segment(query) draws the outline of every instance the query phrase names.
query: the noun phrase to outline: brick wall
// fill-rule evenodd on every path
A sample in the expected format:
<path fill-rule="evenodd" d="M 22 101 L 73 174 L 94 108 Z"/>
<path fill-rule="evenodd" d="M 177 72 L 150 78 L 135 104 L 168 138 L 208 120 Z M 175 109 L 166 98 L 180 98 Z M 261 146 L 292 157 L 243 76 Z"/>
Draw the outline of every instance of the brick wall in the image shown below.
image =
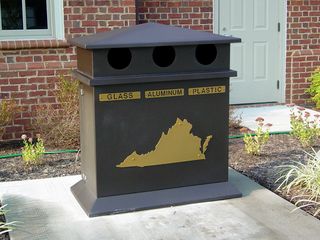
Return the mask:
<path fill-rule="evenodd" d="M 76 66 L 76 60 L 74 49 L 68 45 L 66 40 L 42 40 L 38 41 L 0 41 L 0 98 L 8 97 L 16 99 L 17 103 L 22 107 L 22 111 L 18 113 L 13 124 L 6 129 L 5 139 L 19 138 L 22 133 L 31 132 L 30 123 L 35 107 L 44 104 L 55 104 L 56 100 L 52 95 L 52 91 L 56 86 L 56 77 L 60 74 L 69 74 L 70 70 Z M 80 35 L 90 34 L 101 31 L 106 31 L 116 28 L 134 25 L 136 20 L 140 23 L 152 21 L 167 24 L 180 26 L 199 30 L 212 31 L 213 27 L 213 0 L 122 0 L 118 1 L 112 0 L 64 0 L 64 19 L 66 39 Z M 304 103 L 307 97 L 303 90 L 310 84 L 305 80 L 316 67 L 320 65 L 320 0 L 288 0 L 288 12 L 286 84 L 286 102 Z"/>
<path fill-rule="evenodd" d="M 67 75 L 70 74 L 70 70 L 76 66 L 76 59 L 74 48 L 70 47 L 66 40 L 45 40 L 47 41 L 0 41 L 0 98 L 13 98 L 21 107 L 21 112 L 17 113 L 14 121 L 12 125 L 7 127 L 3 139 L 11 139 L 20 138 L 22 133 L 31 132 L 30 124 L 32 115 L 36 107 L 43 104 L 55 104 L 56 100 L 53 96 L 53 91 L 56 87 L 57 76 L 61 74 Z M 89 34 L 101 31 L 105 31 L 120 27 L 134 25 L 136 21 L 135 4 L 135 0 L 122 0 L 118 1 L 106 0 L 64 0 L 65 23 L 65 35 L 67 39 L 75 36 Z"/>
<path fill-rule="evenodd" d="M 150 22 L 156 22 L 160 23 L 180 26 L 197 30 L 212 31 L 213 27 L 213 0 L 169 0 L 171 1 L 163 0 L 137 0 L 137 18 L 139 23 Z"/>
<path fill-rule="evenodd" d="M 286 80 L 287 78 L 286 87 L 286 101 L 290 103 L 304 104 L 309 96 L 305 94 L 305 90 L 309 85 L 306 79 L 317 66 L 320 66 L 320 0 L 287 0 L 288 7 L 287 22 L 287 63 Z"/>
<path fill-rule="evenodd" d="M 97 32 L 106 31 L 121 27 L 134 25 L 136 22 L 136 15 L 135 0 L 64 0 L 65 30 L 66 38 L 74 37 L 79 35 L 92 34 Z"/>

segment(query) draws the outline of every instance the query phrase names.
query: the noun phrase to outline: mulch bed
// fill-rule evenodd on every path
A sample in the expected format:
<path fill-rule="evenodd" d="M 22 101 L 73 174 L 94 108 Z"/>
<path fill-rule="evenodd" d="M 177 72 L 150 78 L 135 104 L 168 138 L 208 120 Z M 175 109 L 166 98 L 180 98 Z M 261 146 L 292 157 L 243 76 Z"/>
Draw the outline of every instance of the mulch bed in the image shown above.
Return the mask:
<path fill-rule="evenodd" d="M 292 198 L 294 194 L 298 194 L 298 192 L 291 192 L 288 194 L 284 191 L 275 191 L 280 184 L 275 181 L 280 177 L 279 173 L 282 169 L 278 166 L 288 165 L 292 165 L 293 161 L 306 162 L 306 155 L 304 151 L 312 152 L 312 149 L 303 149 L 298 141 L 290 135 L 271 135 L 269 142 L 264 146 L 260 156 L 255 156 L 247 154 L 244 149 L 244 144 L 242 139 L 229 139 L 229 166 L 265 187 L 291 202 L 295 202 Z M 316 209 L 312 207 L 302 209 L 312 215 L 313 215 Z M 314 147 L 315 150 L 320 149 L 320 145 Z M 320 219 L 319 214 L 316 218 Z"/>
<path fill-rule="evenodd" d="M 53 177 L 58 177 L 72 175 L 80 174 L 80 160 L 77 158 L 76 153 L 64 153 L 62 154 L 45 155 L 42 160 L 42 164 L 34 166 L 25 166 L 21 157 L 8 158 L 4 159 L 0 159 L 1 166 L 0 171 L 0 181 L 14 181 L 32 179 L 46 178 Z M 9 154 L 18 151 L 16 150 L 0 150 L 0 156 L 5 154 Z M 47 149 L 47 151 L 54 151 L 54 149 Z"/>
<path fill-rule="evenodd" d="M 277 166 L 292 164 L 292 161 L 305 161 L 305 154 L 298 141 L 289 135 L 273 135 L 264 147 L 260 156 L 256 156 L 248 155 L 244 150 L 244 144 L 242 139 L 229 139 L 229 166 L 252 179 L 261 185 L 276 193 L 291 202 L 293 195 L 282 192 L 276 191 L 279 183 L 275 183 L 279 176 L 278 174 L 280 170 Z M 80 174 L 80 162 L 75 153 L 63 153 L 65 154 L 46 155 L 43 160 L 42 164 L 38 166 L 28 167 L 24 166 L 21 157 L 17 157 L 5 159 L 0 159 L 1 166 L 0 171 L 0 181 L 11 181 L 55 177 Z M 0 155 L 19 152 L 19 144 L 14 145 L 0 146 Z M 315 213 L 315 208 L 309 207 L 305 211 L 311 214 Z M 239 130 L 233 129 L 231 134 L 235 135 L 239 134 Z M 7 240 L 6 236 L 0 236 L 0 240 Z M 315 147 L 315 149 L 320 149 L 320 145 Z M 320 220 L 320 215 L 316 217 Z"/>

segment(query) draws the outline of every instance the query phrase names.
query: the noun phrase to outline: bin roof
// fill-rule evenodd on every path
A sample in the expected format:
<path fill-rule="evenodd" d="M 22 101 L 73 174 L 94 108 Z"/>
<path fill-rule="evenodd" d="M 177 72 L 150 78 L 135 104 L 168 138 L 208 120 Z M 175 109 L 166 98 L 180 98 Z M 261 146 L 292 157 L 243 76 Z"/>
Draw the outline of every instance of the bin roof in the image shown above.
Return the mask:
<path fill-rule="evenodd" d="M 123 47 L 145 47 L 173 45 L 185 45 L 208 44 L 219 44 L 241 42 L 240 38 L 237 38 L 229 36 L 224 36 L 211 33 L 183 28 L 154 23 L 146 23 L 130 27 L 118 29 L 112 31 L 99 33 L 92 35 L 79 37 L 71 39 L 70 43 L 76 46 L 86 49 L 120 48 Z"/>

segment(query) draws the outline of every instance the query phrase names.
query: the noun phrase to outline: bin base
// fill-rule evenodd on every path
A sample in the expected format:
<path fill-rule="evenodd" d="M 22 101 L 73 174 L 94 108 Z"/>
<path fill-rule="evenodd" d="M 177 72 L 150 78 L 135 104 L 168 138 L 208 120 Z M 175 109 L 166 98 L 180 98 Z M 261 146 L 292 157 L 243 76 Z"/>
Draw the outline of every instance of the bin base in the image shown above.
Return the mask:
<path fill-rule="evenodd" d="M 71 190 L 80 205 L 89 217 L 94 217 L 96 216 L 113 214 L 164 207 L 192 203 L 209 201 L 227 199 L 241 197 L 242 195 L 234 186 L 227 182 L 216 183 L 199 185 L 167 189 L 153 191 L 128 194 L 98 198 L 92 194 L 83 180 L 82 180 L 71 187 Z"/>

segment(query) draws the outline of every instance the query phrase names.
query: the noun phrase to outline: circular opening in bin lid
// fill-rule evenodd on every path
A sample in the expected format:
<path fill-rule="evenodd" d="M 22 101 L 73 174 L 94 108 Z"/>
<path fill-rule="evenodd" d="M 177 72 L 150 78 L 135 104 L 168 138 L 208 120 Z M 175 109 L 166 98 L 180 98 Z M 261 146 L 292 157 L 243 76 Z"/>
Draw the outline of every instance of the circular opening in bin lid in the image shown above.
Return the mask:
<path fill-rule="evenodd" d="M 108 53 L 108 61 L 110 65 L 112 68 L 120 70 L 126 68 L 131 62 L 132 56 L 131 52 L 129 48 L 113 48 L 115 49 L 110 49 Z"/>
<path fill-rule="evenodd" d="M 153 60 L 155 63 L 157 65 L 161 67 L 167 67 L 171 65 L 174 61 L 176 56 L 174 47 L 168 46 L 161 46 L 159 47 L 155 47 L 153 51 Z"/>
<path fill-rule="evenodd" d="M 217 50 L 215 45 L 213 44 L 205 44 L 203 45 L 198 45 L 196 48 L 195 52 L 196 58 L 199 63 L 203 65 L 208 65 L 214 62 L 217 56 Z"/>

